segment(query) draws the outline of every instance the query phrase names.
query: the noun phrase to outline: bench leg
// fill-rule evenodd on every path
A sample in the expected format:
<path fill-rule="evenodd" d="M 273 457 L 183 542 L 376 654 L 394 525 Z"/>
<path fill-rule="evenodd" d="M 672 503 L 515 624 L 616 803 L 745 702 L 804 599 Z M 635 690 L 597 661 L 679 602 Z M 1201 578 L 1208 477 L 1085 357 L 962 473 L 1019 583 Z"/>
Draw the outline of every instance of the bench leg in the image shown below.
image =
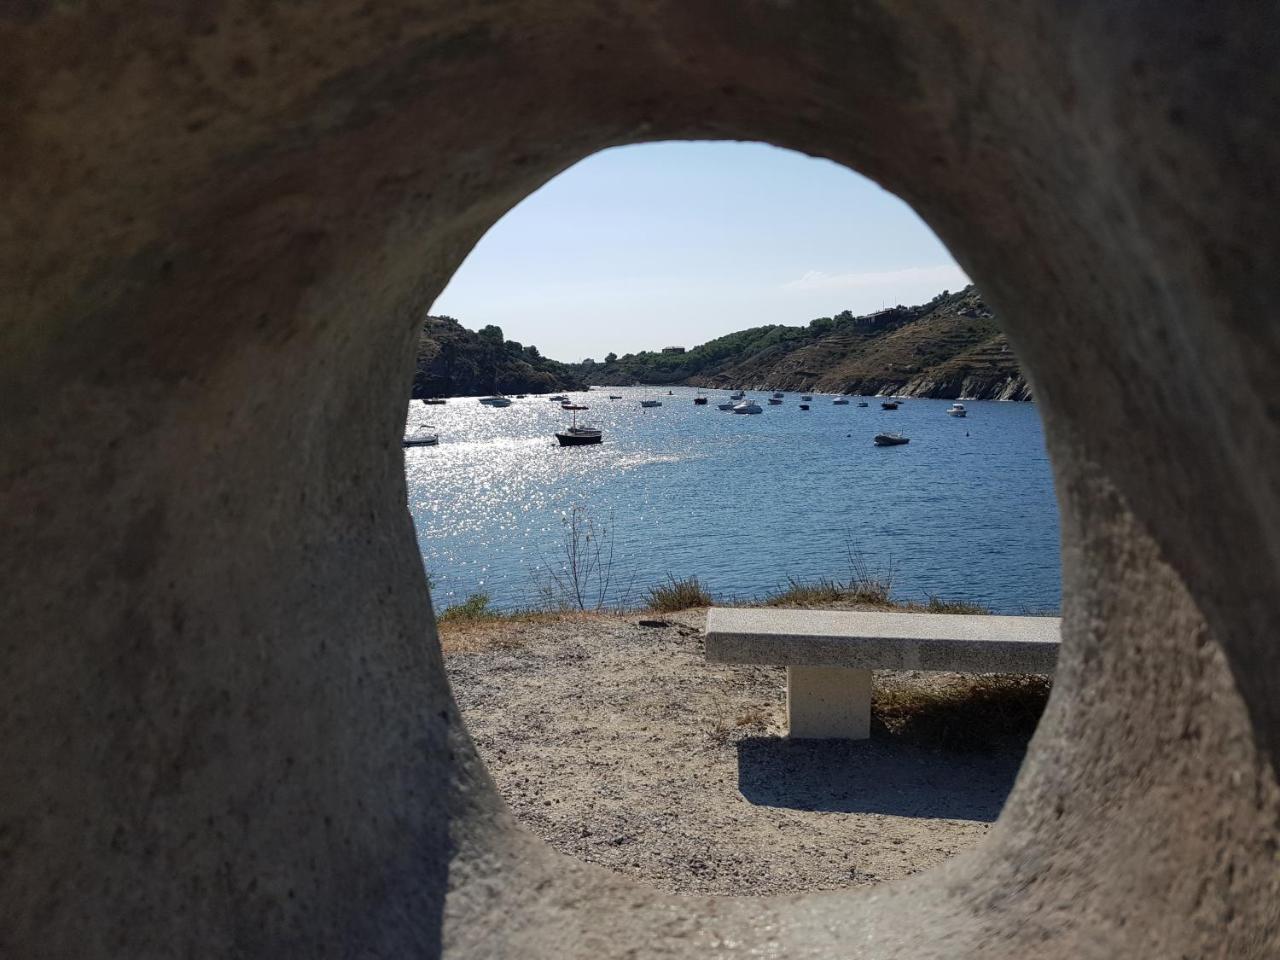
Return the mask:
<path fill-rule="evenodd" d="M 789 666 L 787 670 L 787 708 L 789 737 L 810 739 L 867 739 L 870 734 L 870 712 L 871 670 L 836 667 L 805 667 Z"/>

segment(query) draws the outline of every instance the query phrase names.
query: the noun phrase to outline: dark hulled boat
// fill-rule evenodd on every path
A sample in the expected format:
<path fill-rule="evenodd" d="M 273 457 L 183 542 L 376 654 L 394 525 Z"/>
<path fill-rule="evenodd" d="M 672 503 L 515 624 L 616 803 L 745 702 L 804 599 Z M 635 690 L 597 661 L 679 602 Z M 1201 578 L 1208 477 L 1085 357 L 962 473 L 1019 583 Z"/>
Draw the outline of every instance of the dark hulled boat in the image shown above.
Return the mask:
<path fill-rule="evenodd" d="M 602 429 L 586 426 L 579 427 L 576 422 L 576 409 L 573 414 L 573 421 L 571 427 L 556 433 L 557 442 L 562 446 L 574 446 L 600 444 L 602 440 Z"/>

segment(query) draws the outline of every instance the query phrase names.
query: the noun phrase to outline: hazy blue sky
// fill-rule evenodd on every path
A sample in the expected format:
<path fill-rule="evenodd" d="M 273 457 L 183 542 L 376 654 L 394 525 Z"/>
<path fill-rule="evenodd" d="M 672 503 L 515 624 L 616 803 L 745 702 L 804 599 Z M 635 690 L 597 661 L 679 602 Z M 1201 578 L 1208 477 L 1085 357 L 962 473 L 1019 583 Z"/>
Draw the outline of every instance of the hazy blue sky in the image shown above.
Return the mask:
<path fill-rule="evenodd" d="M 587 158 L 520 203 L 481 240 L 431 310 L 452 316 L 473 330 L 494 322 L 508 338 L 537 345 L 546 356 L 568 361 L 673 345 L 691 346 L 737 329 L 771 323 L 799 324 L 846 309 L 862 314 L 885 305 L 921 303 L 943 289 L 958 289 L 968 281 L 942 244 L 905 204 L 870 181 L 832 163 L 758 144 L 665 143 L 612 149 Z"/>

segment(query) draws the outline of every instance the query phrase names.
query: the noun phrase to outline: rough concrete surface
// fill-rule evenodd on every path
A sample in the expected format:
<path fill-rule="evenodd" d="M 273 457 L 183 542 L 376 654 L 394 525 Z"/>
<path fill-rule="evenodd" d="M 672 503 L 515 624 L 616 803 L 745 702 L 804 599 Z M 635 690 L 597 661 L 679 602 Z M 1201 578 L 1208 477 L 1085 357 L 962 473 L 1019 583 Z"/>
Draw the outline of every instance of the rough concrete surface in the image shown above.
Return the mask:
<path fill-rule="evenodd" d="M 1280 299 L 1280 14 L 1274 4 L 1174 0 L 942 3 L 637 0 L 431 0 L 97 4 L 30 1 L 0 8 L 0 676 L 0 955 L 16 957 L 524 956 L 1183 957 L 1266 958 L 1280 953 L 1280 482 L 1280 343 L 1273 308 Z M 878 889 L 746 900 L 663 894 L 556 853 L 513 822 L 467 736 L 445 678 L 405 494 L 399 439 L 416 325 L 473 243 L 505 210 L 572 163 L 611 144 L 694 137 L 756 139 L 822 156 L 871 176 L 917 209 L 983 290 L 1029 373 L 1044 422 L 1063 517 L 1064 637 L 1053 697 L 1004 811 L 985 843 L 933 870 Z"/>
<path fill-rule="evenodd" d="M 708 612 L 706 646 L 708 660 L 719 662 L 848 667 L 870 669 L 930 669 L 982 673 L 1053 673 L 1060 644 L 1059 618 L 815 610 L 788 610 L 713 608 Z"/>

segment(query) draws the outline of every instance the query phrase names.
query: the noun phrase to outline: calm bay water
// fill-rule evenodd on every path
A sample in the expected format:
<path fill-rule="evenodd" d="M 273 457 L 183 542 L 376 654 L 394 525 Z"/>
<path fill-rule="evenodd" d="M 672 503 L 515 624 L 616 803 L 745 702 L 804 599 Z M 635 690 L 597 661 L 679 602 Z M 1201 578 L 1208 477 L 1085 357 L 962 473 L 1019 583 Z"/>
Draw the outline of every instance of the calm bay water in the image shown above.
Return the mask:
<path fill-rule="evenodd" d="M 1037 408 L 1029 403 L 970 402 L 968 419 L 946 417 L 947 401 L 911 399 L 896 411 L 883 411 L 873 397 L 868 408 L 832 405 L 832 396 L 815 394 L 810 412 L 798 410 L 799 394 L 787 394 L 783 406 L 766 406 L 767 393 L 750 394 L 765 408 L 760 416 L 735 415 L 715 408 L 728 394 L 712 392 L 708 406 L 693 405 L 694 389 L 608 388 L 570 396 L 592 408 L 578 417 L 605 429 L 605 442 L 597 447 L 559 448 L 553 435 L 571 416 L 542 396 L 493 410 L 470 398 L 452 398 L 446 406 L 410 405 L 409 427 L 426 422 L 439 427 L 440 446 L 405 450 L 409 502 L 438 609 L 482 591 L 502 610 L 537 604 L 548 564 L 562 565 L 563 518 L 577 506 L 612 532 L 614 557 L 610 603 L 639 605 L 647 587 L 668 577 L 696 575 L 716 598 L 756 598 L 794 580 L 848 577 L 851 548 L 876 573 L 892 571 L 895 597 L 920 601 L 930 595 L 982 603 L 1003 614 L 1058 609 L 1060 594 L 1057 508 Z M 879 430 L 899 430 L 912 439 L 905 447 L 875 448 L 871 439 Z M 640 398 L 659 398 L 663 407 L 642 410 Z"/>

